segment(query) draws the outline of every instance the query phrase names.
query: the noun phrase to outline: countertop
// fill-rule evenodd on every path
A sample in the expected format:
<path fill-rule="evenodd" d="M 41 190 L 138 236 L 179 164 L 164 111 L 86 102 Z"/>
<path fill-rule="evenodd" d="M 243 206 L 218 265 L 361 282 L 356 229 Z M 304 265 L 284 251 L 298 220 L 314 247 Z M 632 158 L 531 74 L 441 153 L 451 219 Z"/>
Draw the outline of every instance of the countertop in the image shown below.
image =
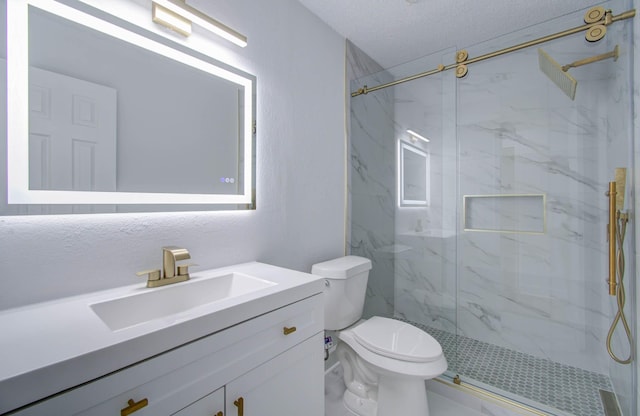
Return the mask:
<path fill-rule="evenodd" d="M 98 302 L 162 288 L 150 289 L 143 283 L 1 311 L 0 317 L 0 414 L 4 413 L 102 376 L 207 335 L 214 333 L 259 315 L 322 292 L 324 286 L 322 278 L 305 273 L 256 262 L 191 273 L 191 280 L 175 284 L 185 285 L 204 279 L 233 272 L 243 273 L 274 282 L 275 285 L 236 297 L 205 304 L 193 309 L 118 330 L 112 330 L 95 314 L 90 305 Z"/>

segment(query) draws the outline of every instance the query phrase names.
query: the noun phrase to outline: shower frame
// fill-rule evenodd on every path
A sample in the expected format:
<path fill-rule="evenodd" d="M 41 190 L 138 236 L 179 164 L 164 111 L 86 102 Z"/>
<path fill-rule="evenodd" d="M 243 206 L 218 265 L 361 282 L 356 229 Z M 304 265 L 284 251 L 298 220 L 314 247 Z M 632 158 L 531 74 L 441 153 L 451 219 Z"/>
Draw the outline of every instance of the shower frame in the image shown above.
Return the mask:
<path fill-rule="evenodd" d="M 452 69 L 456 69 L 456 77 L 461 78 L 467 75 L 467 65 L 483 61 L 534 46 L 558 39 L 595 28 L 605 27 L 619 21 L 634 18 L 636 14 L 636 10 L 632 9 L 614 16 L 611 10 L 606 10 L 599 20 L 549 35 L 515 45 L 492 52 L 484 54 L 474 58 L 469 58 L 466 50 L 459 50 L 456 54 L 456 62 L 448 65 L 439 64 L 437 68 L 410 76 L 372 87 L 365 85 L 355 91 L 351 92 L 351 97 L 355 97 L 386 88 L 432 75 Z M 587 13 L 587 17 L 591 12 L 597 8 L 592 8 Z M 589 58 L 592 60 L 589 63 L 593 62 L 593 58 Z"/>

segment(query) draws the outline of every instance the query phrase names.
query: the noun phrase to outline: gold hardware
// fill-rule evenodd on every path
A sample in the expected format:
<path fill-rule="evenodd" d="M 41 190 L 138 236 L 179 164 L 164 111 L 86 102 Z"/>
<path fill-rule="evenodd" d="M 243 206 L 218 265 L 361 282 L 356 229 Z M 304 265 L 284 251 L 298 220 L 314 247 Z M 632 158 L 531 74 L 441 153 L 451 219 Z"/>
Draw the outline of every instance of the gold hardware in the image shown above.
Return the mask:
<path fill-rule="evenodd" d="M 163 271 L 157 270 L 158 269 L 142 271 L 135 274 L 139 276 L 148 275 L 147 286 L 149 288 L 157 287 L 189 280 L 190 278 L 188 271 L 188 266 L 195 266 L 195 264 L 184 264 L 176 266 L 176 261 L 180 260 L 191 259 L 189 252 L 185 249 L 174 246 L 162 247 L 163 253 Z"/>
<path fill-rule="evenodd" d="M 616 188 L 616 210 L 622 212 L 624 209 L 624 205 L 626 182 L 626 168 L 616 168 L 614 176 L 615 176 Z"/>
<path fill-rule="evenodd" d="M 364 95 L 368 94 L 369 90 L 368 91 L 367 85 L 362 86 L 364 87 L 358 89 L 356 92 L 352 92 L 351 96 L 354 97 L 360 95 Z"/>
<path fill-rule="evenodd" d="M 612 58 L 617 61 L 619 54 L 619 47 L 617 44 L 611 52 L 610 52 L 591 57 L 576 61 L 572 63 L 562 66 L 562 71 L 567 72 L 570 68 L 574 68 L 607 59 Z"/>
<path fill-rule="evenodd" d="M 187 4 L 186 0 L 154 0 L 153 4 L 159 3 L 160 6 L 172 12 L 186 20 L 190 23 L 192 21 L 199 26 L 237 45 L 241 47 L 247 46 L 247 37 L 216 20 L 199 10 Z"/>
<path fill-rule="evenodd" d="M 295 332 L 298 329 L 295 326 L 291 327 L 286 327 L 286 325 L 283 329 L 283 331 L 284 335 L 288 335 Z"/>
<path fill-rule="evenodd" d="M 439 71 L 444 71 L 445 67 L 443 64 L 439 64 L 438 67 L 437 67 Z"/>
<path fill-rule="evenodd" d="M 195 266 L 199 265 L 194 263 L 189 263 L 187 264 L 177 265 L 177 276 L 189 276 L 189 267 Z"/>
<path fill-rule="evenodd" d="M 585 36 L 585 39 L 590 42 L 596 42 L 602 39 L 606 34 L 607 30 L 605 25 L 599 24 L 589 28 Z"/>
<path fill-rule="evenodd" d="M 516 402 L 478 387 L 466 383 L 462 383 L 459 376 L 455 376 L 453 380 L 453 385 L 447 381 L 443 380 L 439 378 L 435 378 L 434 380 L 448 386 L 459 390 L 477 397 L 485 399 L 489 398 L 493 400 L 524 411 L 528 414 L 533 414 L 539 416 L 548 416 L 548 413 L 544 413 L 526 405 Z"/>
<path fill-rule="evenodd" d="M 213 416 L 223 416 L 223 412 L 221 411 L 220 411 Z"/>
<path fill-rule="evenodd" d="M 464 61 L 466 65 L 479 62 L 530 47 L 588 30 L 592 27 L 601 24 L 598 22 L 587 24 L 559 32 L 489 53 L 473 58 Z M 376 91 L 382 89 L 418 79 L 442 72 L 444 70 L 457 69 L 458 65 L 457 62 L 444 67 L 444 69 L 436 69 L 420 73 L 394 81 L 368 88 L 364 87 L 350 94 L 354 97 Z M 608 12 L 606 14 L 604 24 L 606 25 L 635 17 L 636 13 L 635 9 L 632 9 L 615 16 Z"/>
<path fill-rule="evenodd" d="M 603 7 L 599 6 L 595 6 L 587 11 L 584 18 L 584 22 L 587 24 L 594 23 L 599 21 L 603 18 L 605 14 L 605 10 Z"/>
<path fill-rule="evenodd" d="M 149 399 L 145 398 L 136 403 L 133 399 L 128 399 L 128 406 L 125 408 L 121 409 L 121 416 L 127 416 L 147 406 L 148 404 L 148 400 Z"/>
<path fill-rule="evenodd" d="M 243 416 L 244 410 L 244 401 L 243 397 L 240 397 L 232 403 L 237 407 L 237 416 Z"/>
<path fill-rule="evenodd" d="M 467 75 L 468 71 L 468 69 L 466 65 L 465 64 L 461 64 L 457 66 L 456 71 L 456 77 L 458 78 L 462 78 Z"/>
<path fill-rule="evenodd" d="M 466 61 L 468 57 L 468 53 L 467 51 L 463 49 L 464 50 L 459 50 L 456 54 L 456 63 L 462 63 Z"/>
<path fill-rule="evenodd" d="M 609 188 L 607 194 L 609 201 L 609 222 L 607 227 L 607 231 L 609 246 L 609 275 L 608 279 L 609 295 L 615 296 L 617 292 L 616 273 L 616 263 L 615 259 L 616 255 L 616 211 L 616 182 L 614 181 L 609 182 Z"/>
<path fill-rule="evenodd" d="M 189 280 L 189 275 L 184 275 L 186 276 L 177 276 L 170 278 L 164 278 L 157 280 L 148 280 L 147 282 L 147 286 L 148 288 L 152 288 L 159 287 L 175 283 L 183 282 Z"/>
<path fill-rule="evenodd" d="M 608 280 L 609 294 L 616 297 L 618 309 L 607 335 L 606 344 L 608 353 L 613 360 L 621 364 L 630 364 L 634 358 L 634 344 L 632 334 L 624 312 L 624 308 L 626 295 L 623 281 L 625 269 L 624 241 L 629 215 L 624 209 L 624 198 L 626 182 L 626 168 L 615 168 L 615 180 L 609 183 L 609 188 L 606 194 L 609 198 L 609 223 L 607 227 L 607 234 L 609 245 L 609 276 Z M 615 329 L 619 322 L 622 322 L 629 345 L 629 356 L 625 359 L 620 358 L 613 352 L 612 339 Z"/>
<path fill-rule="evenodd" d="M 153 270 L 149 270 L 141 271 L 136 273 L 137 276 L 141 276 L 148 275 L 148 281 L 155 281 L 160 280 L 161 276 L 161 271 L 158 269 L 151 269 Z"/>
<path fill-rule="evenodd" d="M 163 253 L 163 278 L 171 278 L 176 276 L 176 261 L 183 260 L 191 258 L 189 253 L 186 249 L 175 246 L 168 246 L 162 247 Z"/>
<path fill-rule="evenodd" d="M 605 19 L 604 24 L 607 26 L 613 23 L 613 15 L 612 10 L 607 10 L 605 13 Z"/>

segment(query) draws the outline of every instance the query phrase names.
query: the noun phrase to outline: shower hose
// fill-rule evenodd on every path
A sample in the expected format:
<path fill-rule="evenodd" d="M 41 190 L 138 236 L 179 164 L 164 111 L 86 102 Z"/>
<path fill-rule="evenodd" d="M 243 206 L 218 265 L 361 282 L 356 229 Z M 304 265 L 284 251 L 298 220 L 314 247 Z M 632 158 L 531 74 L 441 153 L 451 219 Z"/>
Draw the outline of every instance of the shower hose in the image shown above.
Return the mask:
<path fill-rule="evenodd" d="M 618 309 L 607 336 L 607 349 L 609 354 L 613 360 L 621 364 L 628 364 L 632 362 L 634 357 L 632 334 L 624 312 L 624 308 L 626 299 L 624 284 L 623 280 L 625 268 L 625 260 L 623 246 L 626 230 L 626 226 L 628 222 L 628 214 L 622 214 L 618 211 L 616 217 L 618 224 L 616 235 L 617 245 L 616 259 L 617 265 L 618 284 L 616 296 Z M 625 359 L 621 359 L 614 353 L 611 345 L 613 334 L 619 322 L 622 322 L 629 344 L 629 356 Z"/>

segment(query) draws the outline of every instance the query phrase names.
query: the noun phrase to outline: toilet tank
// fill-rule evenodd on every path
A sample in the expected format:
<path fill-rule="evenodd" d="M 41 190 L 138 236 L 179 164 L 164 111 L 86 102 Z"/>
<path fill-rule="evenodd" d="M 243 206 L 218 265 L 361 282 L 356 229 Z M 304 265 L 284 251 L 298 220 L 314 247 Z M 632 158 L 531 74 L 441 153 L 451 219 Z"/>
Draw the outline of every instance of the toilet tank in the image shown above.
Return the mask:
<path fill-rule="evenodd" d="M 355 256 L 346 256 L 312 265 L 311 273 L 325 278 L 324 300 L 325 310 L 325 330 L 339 330 L 347 327 L 359 320 L 362 315 L 369 271 L 372 267 L 371 261 L 366 258 Z"/>

